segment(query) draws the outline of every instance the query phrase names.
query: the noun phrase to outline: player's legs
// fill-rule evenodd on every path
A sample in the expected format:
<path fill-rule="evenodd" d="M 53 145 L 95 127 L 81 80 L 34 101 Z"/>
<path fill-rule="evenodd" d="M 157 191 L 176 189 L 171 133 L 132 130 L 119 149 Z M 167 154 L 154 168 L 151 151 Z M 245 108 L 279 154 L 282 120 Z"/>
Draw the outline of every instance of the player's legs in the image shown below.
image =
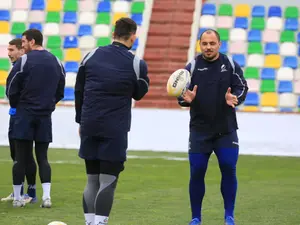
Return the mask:
<path fill-rule="evenodd" d="M 25 174 L 28 186 L 27 190 L 27 194 L 24 195 L 24 199 L 26 203 L 34 203 L 37 201 L 36 194 L 36 176 L 37 168 L 35 160 L 33 155 L 33 151 L 29 151 L 31 152 L 27 155 Z M 33 141 L 32 144 L 33 146 Z"/>
<path fill-rule="evenodd" d="M 225 215 L 226 224 L 230 225 L 234 225 L 233 217 L 234 219 L 234 212 L 235 204 L 237 189 L 237 184 L 236 167 L 238 159 L 239 152 L 238 139 L 236 131 L 232 132 L 232 133 L 222 136 L 217 140 L 215 153 L 218 159 L 220 170 L 222 175 L 221 184 L 221 191 L 224 201 Z"/>

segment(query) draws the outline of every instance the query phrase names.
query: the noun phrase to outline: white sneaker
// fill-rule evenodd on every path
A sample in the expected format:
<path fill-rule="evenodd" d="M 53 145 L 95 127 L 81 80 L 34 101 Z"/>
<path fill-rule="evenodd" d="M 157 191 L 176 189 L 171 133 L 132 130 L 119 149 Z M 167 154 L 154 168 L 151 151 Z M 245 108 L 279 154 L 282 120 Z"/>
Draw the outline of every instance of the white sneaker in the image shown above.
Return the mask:
<path fill-rule="evenodd" d="M 13 200 L 13 204 L 12 202 L 13 206 L 14 207 L 16 208 L 20 207 L 24 207 L 25 205 L 25 203 L 23 199 L 19 199 L 21 200 Z"/>
<path fill-rule="evenodd" d="M 46 208 L 51 208 L 52 204 L 51 200 L 52 199 L 48 198 L 44 200 L 43 199 L 41 206 L 39 207 Z"/>
<path fill-rule="evenodd" d="M 14 199 L 13 193 L 12 192 L 9 196 L 2 198 L 1 197 L 1 202 L 7 202 L 15 200 Z"/>

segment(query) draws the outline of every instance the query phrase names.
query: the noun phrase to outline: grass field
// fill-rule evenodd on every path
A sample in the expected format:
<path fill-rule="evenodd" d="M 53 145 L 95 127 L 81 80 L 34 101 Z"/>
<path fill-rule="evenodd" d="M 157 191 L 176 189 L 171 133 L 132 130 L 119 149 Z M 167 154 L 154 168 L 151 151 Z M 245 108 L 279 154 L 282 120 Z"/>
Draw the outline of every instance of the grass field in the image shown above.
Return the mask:
<path fill-rule="evenodd" d="M 176 157 L 185 158 L 186 154 L 144 152 L 131 151 L 126 165 L 126 169 L 121 175 L 109 224 L 114 225 L 187 225 L 190 218 L 190 210 L 188 198 L 188 181 L 189 177 L 188 160 L 168 160 L 167 157 Z M 241 156 L 238 163 L 238 172 L 239 186 L 236 207 L 236 219 L 238 225 L 300 225 L 300 158 L 249 156 Z M 82 193 L 86 182 L 83 162 L 77 156 L 77 152 L 73 150 L 60 150 L 50 149 L 49 158 L 52 163 L 52 193 L 53 209 L 41 209 L 38 204 L 28 205 L 24 208 L 12 208 L 11 203 L 0 203 L 0 225 L 47 225 L 50 221 L 57 220 L 63 221 L 69 225 L 84 225 L 81 205 Z M 219 187 L 220 175 L 214 154 L 211 158 L 206 178 L 206 194 L 203 208 L 203 225 L 223 225 L 223 205 Z M 0 152 L 0 169 L 1 173 L 0 192 L 0 197 L 7 196 L 11 191 L 11 169 L 12 163 L 9 156 L 9 148 L 1 147 Z M 41 198 L 41 186 L 38 178 L 37 191 L 39 199 Z"/>

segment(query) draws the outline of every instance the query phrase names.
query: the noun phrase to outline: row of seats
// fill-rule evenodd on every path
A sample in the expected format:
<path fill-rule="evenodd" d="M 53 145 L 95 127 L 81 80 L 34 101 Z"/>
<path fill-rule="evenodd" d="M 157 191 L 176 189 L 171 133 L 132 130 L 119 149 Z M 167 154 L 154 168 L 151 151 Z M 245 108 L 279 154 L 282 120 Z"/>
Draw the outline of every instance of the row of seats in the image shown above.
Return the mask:
<path fill-rule="evenodd" d="M 263 93 L 270 92 L 285 93 L 289 93 L 300 94 L 300 81 L 278 80 L 280 81 L 274 80 L 267 80 L 251 79 L 247 79 L 247 80 L 249 87 L 249 91 L 251 91 Z"/>
<path fill-rule="evenodd" d="M 71 12 L 84 11 L 88 12 L 92 11 L 103 12 L 123 12 L 127 13 L 131 11 L 133 13 L 142 13 L 144 9 L 144 2 L 140 2 L 138 1 L 130 3 L 130 1 L 122 1 L 122 0 L 110 2 L 110 1 L 83 0 L 67 0 L 63 1 L 59 0 L 32 0 L 30 5 L 28 0 L 4 0 L 0 2 L 0 9 L 5 9 L 26 10 L 38 11 L 59 12 Z"/>
<path fill-rule="evenodd" d="M 275 17 L 294 18 L 298 18 L 299 16 L 299 8 L 294 6 L 288 6 L 284 8 L 283 8 L 279 6 L 271 6 L 267 7 L 263 5 L 255 5 L 251 6 L 247 4 L 238 4 L 234 6 L 230 4 L 221 4 L 218 6 L 214 4 L 206 3 L 204 5 L 203 3 L 201 14 L 204 15 L 213 15 L 226 16 L 247 17 L 251 17 L 249 16 L 256 17 Z"/>
<path fill-rule="evenodd" d="M 294 70 L 292 68 L 286 67 L 282 67 L 278 69 L 270 68 L 264 68 L 260 69 L 255 67 L 247 67 L 243 69 L 244 73 L 244 77 L 247 79 L 267 80 L 275 80 L 282 81 L 280 80 L 294 81 L 292 80 L 299 81 L 300 79 L 300 69 Z"/>

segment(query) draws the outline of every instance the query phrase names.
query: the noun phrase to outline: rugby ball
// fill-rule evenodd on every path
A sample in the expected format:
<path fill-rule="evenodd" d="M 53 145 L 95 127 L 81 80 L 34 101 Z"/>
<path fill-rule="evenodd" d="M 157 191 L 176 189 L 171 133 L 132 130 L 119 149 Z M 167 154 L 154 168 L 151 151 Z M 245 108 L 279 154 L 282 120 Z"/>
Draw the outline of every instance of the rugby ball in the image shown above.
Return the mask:
<path fill-rule="evenodd" d="M 191 83 L 191 75 L 189 71 L 185 69 L 180 69 L 178 70 L 177 70 L 173 73 L 171 75 L 168 80 L 167 85 L 167 91 L 169 96 L 178 97 L 182 95 L 189 87 Z"/>
<path fill-rule="evenodd" d="M 48 224 L 49 225 L 68 225 L 66 223 L 58 221 L 54 221 Z"/>

